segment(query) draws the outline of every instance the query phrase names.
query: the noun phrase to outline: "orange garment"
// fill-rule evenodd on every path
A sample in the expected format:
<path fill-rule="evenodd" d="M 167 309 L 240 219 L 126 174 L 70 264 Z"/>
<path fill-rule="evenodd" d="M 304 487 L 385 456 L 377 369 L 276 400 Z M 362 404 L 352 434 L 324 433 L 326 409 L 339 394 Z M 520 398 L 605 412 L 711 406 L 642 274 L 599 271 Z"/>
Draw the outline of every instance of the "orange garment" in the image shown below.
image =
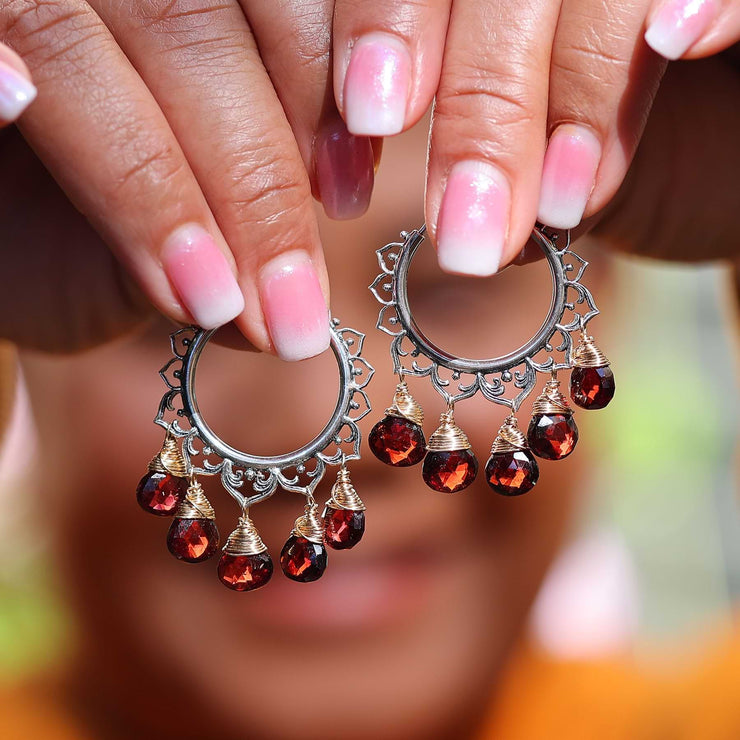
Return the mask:
<path fill-rule="evenodd" d="M 531 647 L 520 650 L 512 660 L 497 689 L 496 698 L 478 736 L 479 740 L 740 740 L 740 633 L 731 639 L 720 642 L 690 663 L 673 660 L 654 666 L 653 670 L 640 670 L 629 660 L 607 660 L 596 662 L 557 662 Z M 37 688 L 0 692 L 0 737 L 4 740 L 93 740 L 94 736 L 51 694 Z"/>
<path fill-rule="evenodd" d="M 557 662 L 529 647 L 512 661 L 501 683 L 496 701 L 484 724 L 479 740 L 644 740 L 740 740 L 740 632 L 728 638 L 715 641 L 692 659 L 672 654 L 640 669 L 630 659 L 618 660 Z"/>

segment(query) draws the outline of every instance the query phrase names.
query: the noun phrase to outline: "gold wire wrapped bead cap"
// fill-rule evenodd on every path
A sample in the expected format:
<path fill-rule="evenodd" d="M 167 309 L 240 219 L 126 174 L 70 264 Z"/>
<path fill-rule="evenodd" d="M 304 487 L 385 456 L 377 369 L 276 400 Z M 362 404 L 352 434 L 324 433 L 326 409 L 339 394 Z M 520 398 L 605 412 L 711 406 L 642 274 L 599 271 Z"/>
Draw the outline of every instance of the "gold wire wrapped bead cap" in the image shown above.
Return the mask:
<path fill-rule="evenodd" d="M 266 551 L 267 549 L 251 519 L 246 514 L 239 519 L 237 527 L 228 537 L 223 549 L 225 553 L 237 556 L 258 554 Z"/>
<path fill-rule="evenodd" d="M 440 419 L 440 425 L 430 437 L 428 441 L 427 448 L 428 452 L 444 452 L 471 449 L 471 445 L 466 435 L 454 422 L 454 415 L 452 409 L 441 414 Z"/>
<path fill-rule="evenodd" d="M 314 504 L 307 506 L 304 514 L 296 519 L 292 534 L 303 538 L 315 544 L 323 544 L 324 540 L 324 524 L 318 514 L 318 507 Z"/>
<path fill-rule="evenodd" d="M 168 431 L 167 435 L 160 450 L 149 463 L 148 469 L 153 472 L 169 473 L 174 476 L 184 478 L 188 477 L 188 467 L 180 445 L 175 437 Z"/>
<path fill-rule="evenodd" d="M 332 487 L 330 500 L 326 503 L 329 507 L 354 511 L 364 511 L 366 508 L 363 502 L 357 493 L 351 481 L 349 471 L 345 468 L 340 468 L 337 474 L 337 479 Z"/>
<path fill-rule="evenodd" d="M 186 496 L 178 506 L 175 512 L 175 517 L 181 519 L 215 519 L 215 511 L 206 496 L 200 483 L 194 477 L 188 488 Z"/>
<path fill-rule="evenodd" d="M 504 452 L 514 452 L 518 450 L 527 449 L 528 445 L 524 434 L 518 427 L 518 422 L 515 416 L 511 415 L 505 419 L 494 440 L 490 452 L 493 454 Z"/>
<path fill-rule="evenodd" d="M 571 353 L 571 363 L 573 367 L 590 368 L 604 367 L 610 364 L 608 359 L 595 343 L 592 336 L 582 335 L 578 345 Z"/>
<path fill-rule="evenodd" d="M 560 391 L 560 380 L 553 378 L 547 381 L 542 391 L 532 405 L 532 415 L 557 414 L 572 414 L 573 412 L 566 399 Z"/>
<path fill-rule="evenodd" d="M 423 409 L 411 394 L 405 381 L 403 380 L 397 384 L 392 404 L 385 411 L 385 415 L 398 416 L 408 419 L 419 426 L 423 426 L 424 414 Z"/>

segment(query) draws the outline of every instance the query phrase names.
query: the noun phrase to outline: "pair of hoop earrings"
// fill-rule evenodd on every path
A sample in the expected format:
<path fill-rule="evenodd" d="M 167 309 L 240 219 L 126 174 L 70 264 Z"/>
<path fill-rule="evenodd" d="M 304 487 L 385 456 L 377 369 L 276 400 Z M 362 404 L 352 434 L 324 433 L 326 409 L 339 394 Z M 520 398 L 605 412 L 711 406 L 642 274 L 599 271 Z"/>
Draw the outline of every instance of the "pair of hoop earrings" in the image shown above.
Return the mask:
<path fill-rule="evenodd" d="M 480 392 L 489 400 L 508 407 L 510 413 L 494 439 L 485 477 L 493 489 L 508 496 L 524 493 L 535 485 L 540 474 L 533 454 L 555 461 L 571 453 L 578 437 L 572 411 L 559 389 L 558 372 L 571 369 L 571 399 L 582 408 L 603 408 L 614 395 L 614 379 L 608 362 L 585 331 L 587 323 L 599 313 L 590 293 L 580 282 L 587 263 L 571 250 L 569 233 L 562 249 L 557 246 L 558 236 L 538 226 L 532 236 L 546 257 L 554 281 L 549 315 L 533 338 L 513 353 L 490 360 L 469 360 L 446 353 L 431 343 L 417 327 L 408 303 L 407 278 L 412 258 L 425 237 L 425 229 L 402 233 L 402 240 L 376 250 L 381 272 L 369 288 L 382 305 L 376 327 L 392 336 L 391 355 L 399 382 L 390 408 L 370 433 L 369 446 L 379 460 L 399 468 L 423 462 L 423 479 L 434 490 L 450 493 L 465 489 L 476 477 L 478 464 L 466 434 L 454 423 L 455 404 Z M 137 488 L 137 502 L 147 513 L 172 518 L 167 537 L 168 550 L 182 562 L 199 563 L 216 555 L 221 542 L 214 511 L 197 476 L 216 476 L 239 507 L 238 521 L 221 549 L 217 574 L 223 584 L 234 591 L 252 591 L 268 583 L 273 573 L 273 561 L 252 520 L 251 508 L 281 489 L 302 496 L 304 506 L 280 553 L 280 566 L 286 577 L 299 582 L 315 581 L 326 571 L 327 549 L 342 550 L 356 546 L 365 531 L 365 507 L 351 482 L 347 463 L 360 457 L 361 434 L 357 423 L 372 410 L 365 390 L 375 370 L 361 355 L 364 335 L 330 318 L 331 346 L 340 371 L 340 391 L 333 415 L 322 431 L 309 443 L 291 453 L 275 456 L 255 456 L 232 447 L 213 432 L 200 411 L 196 391 L 196 372 L 200 356 L 215 331 L 187 326 L 169 337 L 173 356 L 159 373 L 167 386 L 154 421 L 166 430 L 165 439 Z M 422 429 L 423 411 L 410 394 L 405 378 L 427 376 L 447 404 L 436 430 L 426 443 Z M 537 372 L 551 375 L 532 407 L 533 414 L 526 437 L 517 427 L 516 412 L 536 385 Z M 314 496 L 328 466 L 338 467 L 337 477 L 322 509 Z M 580 332 L 580 343 L 573 349 L 573 332 Z"/>

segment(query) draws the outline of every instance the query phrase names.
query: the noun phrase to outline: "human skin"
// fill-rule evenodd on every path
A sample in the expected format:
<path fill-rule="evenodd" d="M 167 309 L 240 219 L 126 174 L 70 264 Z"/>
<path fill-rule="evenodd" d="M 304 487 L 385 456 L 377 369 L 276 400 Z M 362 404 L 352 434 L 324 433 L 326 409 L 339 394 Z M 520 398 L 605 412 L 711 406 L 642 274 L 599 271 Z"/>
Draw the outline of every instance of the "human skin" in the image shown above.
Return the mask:
<path fill-rule="evenodd" d="M 67 688 L 102 738 L 120 729 L 164 737 L 346 737 L 348 725 L 354 737 L 459 737 L 469 735 L 495 692 L 497 675 L 524 624 L 528 607 L 567 527 L 586 447 L 564 462 L 543 465 L 541 481 L 529 495 L 514 501 L 494 497 L 482 481 L 454 498 L 435 495 L 420 482 L 417 469 L 402 471 L 385 468 L 368 455 L 351 469 L 356 486 L 368 505 L 368 529 L 364 540 L 353 552 L 333 554 L 324 580 L 306 587 L 286 582 L 278 572 L 266 588 L 253 594 L 234 594 L 221 587 L 209 565 L 188 567 L 166 554 L 162 522 L 139 513 L 132 490 L 161 439 L 149 421 L 163 388 L 155 372 L 166 357 L 166 326 L 158 322 L 143 336 L 130 337 L 76 357 L 26 353 L 24 366 L 39 427 L 43 465 L 39 465 L 39 497 L 56 537 L 56 552 L 79 628 L 79 657 Z M 737 257 L 732 221 L 733 184 L 739 153 L 732 145 L 740 120 L 737 72 L 718 59 L 677 67 L 666 77 L 633 172 L 599 229 L 603 241 L 665 258 Z M 306 441 L 331 408 L 333 362 L 328 356 L 296 368 L 274 362 L 254 370 L 255 356 L 244 354 L 214 366 L 202 400 L 223 435 L 235 444 L 271 452 Z M 379 368 L 371 391 L 376 420 L 393 391 L 385 337 L 372 330 L 376 307 L 365 287 L 377 271 L 373 250 L 416 221 L 422 190 L 423 131 L 388 149 L 388 182 L 367 222 L 351 225 L 322 224 L 334 289 L 335 312 L 347 324 L 368 332 L 365 354 Z M 502 351 L 520 342 L 530 316 L 509 311 L 487 338 L 464 317 L 487 306 L 525 305 L 537 297 L 539 265 L 506 274 L 511 281 L 490 295 L 485 282 L 449 282 L 426 262 L 416 273 L 420 315 L 434 331 L 480 355 L 494 342 Z M 96 262 L 96 271 L 69 278 L 75 322 L 53 323 L 59 308 L 40 315 L 9 282 L 0 293 L 15 297 L 15 320 L 63 345 L 92 331 L 120 334 L 135 315 L 104 301 L 106 262 Z M 255 509 L 255 521 L 274 555 L 278 552 L 298 512 L 294 498 L 282 497 Z M 501 418 L 486 403 L 470 401 L 459 408 L 459 420 L 482 459 Z M 16 207 L 4 214 L 19 240 L 14 259 L 27 257 L 20 245 L 45 242 L 50 225 L 22 219 L 23 183 L 16 183 L 0 200 Z M 66 243 L 100 257 L 105 252 L 50 187 L 48 204 L 56 231 L 68 226 Z M 298 383 L 296 394 L 276 403 L 263 390 L 267 380 Z M 226 535 L 233 510 L 217 486 L 209 488 Z M 440 403 L 424 382 L 412 385 L 432 422 Z M 42 174 L 26 159 L 28 176 L 38 192 Z M 306 413 L 288 426 L 279 421 L 300 406 Z M 660 165 L 668 158 L 675 164 L 669 173 Z"/>
<path fill-rule="evenodd" d="M 316 354 L 328 346 L 328 330 L 318 319 L 326 313 L 329 294 L 321 241 L 310 197 L 317 196 L 333 218 L 355 218 L 369 202 L 380 137 L 396 134 L 414 124 L 435 99 L 428 163 L 425 218 L 443 270 L 487 276 L 516 258 L 537 218 L 551 226 L 570 227 L 605 208 L 619 188 L 638 144 L 668 56 L 702 57 L 728 47 L 740 35 L 740 12 L 731 0 L 623 0 L 617 4 L 593 0 L 486 0 L 384 0 L 376 4 L 351 0 L 225 0 L 148 0 L 129 4 L 104 0 L 0 1 L 0 39 L 21 55 L 40 94 L 18 122 L 24 135 L 75 205 L 85 213 L 149 301 L 167 317 L 211 328 L 231 321 L 255 347 L 292 361 Z M 271 300 L 285 269 L 302 288 L 303 303 Z M 10 88 L 10 101 L 30 103 L 33 95 L 14 89 L 0 66 L 0 96 Z"/>

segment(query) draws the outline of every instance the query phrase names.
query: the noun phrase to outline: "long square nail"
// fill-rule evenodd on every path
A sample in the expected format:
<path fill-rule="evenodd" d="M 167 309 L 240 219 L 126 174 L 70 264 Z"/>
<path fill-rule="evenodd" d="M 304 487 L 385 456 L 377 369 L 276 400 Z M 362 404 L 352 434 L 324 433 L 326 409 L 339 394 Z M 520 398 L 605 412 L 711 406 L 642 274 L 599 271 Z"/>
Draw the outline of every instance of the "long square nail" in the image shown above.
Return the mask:
<path fill-rule="evenodd" d="M 371 33 L 358 39 L 352 49 L 343 89 L 343 99 L 344 117 L 349 131 L 354 135 L 383 137 L 400 133 L 403 129 L 411 77 L 411 60 L 408 51 L 399 39 L 384 33 Z"/>
<path fill-rule="evenodd" d="M 315 356 L 328 348 L 330 340 L 328 310 L 316 271 L 308 255 L 301 251 L 293 251 L 276 256 L 261 269 L 259 277 L 259 289 L 262 307 L 268 329 L 275 351 L 282 360 L 296 361 Z"/>
<path fill-rule="evenodd" d="M 649 46 L 668 60 L 676 60 L 683 56 L 690 47 L 699 40 L 716 16 L 718 9 L 717 0 L 668 0 L 657 11 L 649 23 L 645 35 L 645 39 Z"/>
<path fill-rule="evenodd" d="M 189 224 L 179 228 L 168 237 L 162 248 L 161 259 L 165 272 L 182 302 L 198 325 L 206 329 L 213 329 L 225 324 L 240 315 L 244 309 L 244 298 L 228 260 L 209 233 L 199 225 Z"/>
<path fill-rule="evenodd" d="M 37 96 L 37 89 L 28 79 L 10 65 L 0 62 L 0 119 L 7 122 L 15 121 Z"/>
<path fill-rule="evenodd" d="M 464 161 L 455 164 L 449 174 L 440 208 L 437 230 L 437 254 L 440 267 L 445 271 L 462 275 L 483 276 L 493 275 L 498 269 L 507 235 L 511 200 L 510 186 L 504 174 L 493 165 L 480 161 Z"/>
<path fill-rule="evenodd" d="M 562 124 L 556 128 L 550 138 L 544 160 L 538 216 L 541 222 L 552 227 L 564 229 L 573 228 L 580 223 L 595 183 L 596 176 L 601 157 L 601 145 L 595 134 L 585 127 L 573 124 Z"/>

